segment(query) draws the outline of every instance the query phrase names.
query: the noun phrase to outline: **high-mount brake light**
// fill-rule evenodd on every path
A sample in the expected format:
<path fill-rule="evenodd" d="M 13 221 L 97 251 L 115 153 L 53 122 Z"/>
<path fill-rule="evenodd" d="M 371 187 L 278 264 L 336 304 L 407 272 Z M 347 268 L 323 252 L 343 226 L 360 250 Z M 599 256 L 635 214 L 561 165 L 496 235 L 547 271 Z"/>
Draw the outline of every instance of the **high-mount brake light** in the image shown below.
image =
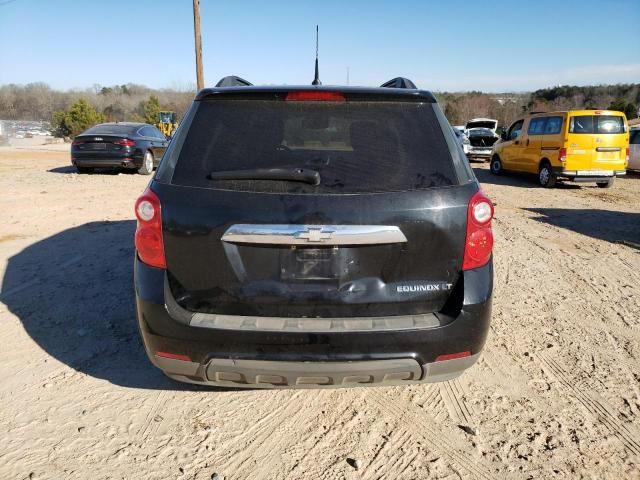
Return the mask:
<path fill-rule="evenodd" d="M 478 268 L 486 265 L 491 257 L 493 242 L 493 236 L 491 228 L 491 222 L 494 212 L 492 201 L 479 190 L 473 195 L 468 204 L 466 237 L 462 270 L 468 270 Z"/>
<path fill-rule="evenodd" d="M 316 91 L 295 91 L 288 93 L 285 99 L 287 101 L 324 101 L 343 102 L 346 100 L 343 94 L 338 92 Z"/>
<path fill-rule="evenodd" d="M 136 145 L 136 142 L 130 139 L 125 139 L 120 139 L 113 142 L 113 144 L 128 147 L 132 147 Z"/>
<path fill-rule="evenodd" d="M 135 206 L 135 213 L 138 221 L 135 236 L 135 246 L 139 257 L 141 261 L 151 266 L 159 268 L 166 268 L 162 231 L 161 208 L 160 200 L 154 192 L 148 189 L 137 199 Z"/>

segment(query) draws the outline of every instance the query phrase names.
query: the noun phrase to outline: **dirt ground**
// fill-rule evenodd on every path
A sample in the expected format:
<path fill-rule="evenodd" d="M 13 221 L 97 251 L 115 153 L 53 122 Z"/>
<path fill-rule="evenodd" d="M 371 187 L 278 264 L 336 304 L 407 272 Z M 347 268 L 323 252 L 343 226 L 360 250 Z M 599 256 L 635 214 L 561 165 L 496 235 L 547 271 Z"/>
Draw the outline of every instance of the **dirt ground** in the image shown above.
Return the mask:
<path fill-rule="evenodd" d="M 494 314 L 487 346 L 479 363 L 455 381 L 424 386 L 322 390 L 239 391 L 206 389 L 171 382 L 149 363 L 139 341 L 134 316 L 132 274 L 133 202 L 150 178 L 131 174 L 77 175 L 69 165 L 68 145 L 0 148 L 0 479 L 63 479 L 209 479 L 215 473 L 226 479 L 341 479 L 640 478 L 640 250 L 620 243 L 625 240 L 640 243 L 640 176 L 618 179 L 611 191 L 589 186 L 567 186 L 544 191 L 529 177 L 491 177 L 484 165 L 473 165 L 484 189 L 496 201 Z"/>

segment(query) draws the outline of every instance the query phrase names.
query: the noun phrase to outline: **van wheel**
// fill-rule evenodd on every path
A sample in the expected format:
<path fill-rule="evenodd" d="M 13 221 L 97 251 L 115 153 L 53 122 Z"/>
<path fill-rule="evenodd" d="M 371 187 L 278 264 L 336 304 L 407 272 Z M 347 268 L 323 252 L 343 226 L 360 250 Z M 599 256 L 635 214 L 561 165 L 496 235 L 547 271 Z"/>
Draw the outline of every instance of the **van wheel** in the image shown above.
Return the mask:
<path fill-rule="evenodd" d="M 615 177 L 613 177 L 604 182 L 596 182 L 596 185 L 600 188 L 610 188 L 612 187 L 614 183 Z"/>
<path fill-rule="evenodd" d="M 503 173 L 503 169 L 502 164 L 500 159 L 497 155 L 492 158 L 490 165 L 490 170 L 492 174 L 496 175 L 500 175 Z"/>
<path fill-rule="evenodd" d="M 540 166 L 539 173 L 539 182 L 541 186 L 546 188 L 550 188 L 554 187 L 557 181 L 557 176 L 553 173 L 551 165 L 548 163 L 544 163 Z"/>
<path fill-rule="evenodd" d="M 146 151 L 144 155 L 143 160 L 142 166 L 138 169 L 138 173 L 144 175 L 149 175 L 153 172 L 154 164 L 154 159 L 153 155 L 150 151 Z"/>

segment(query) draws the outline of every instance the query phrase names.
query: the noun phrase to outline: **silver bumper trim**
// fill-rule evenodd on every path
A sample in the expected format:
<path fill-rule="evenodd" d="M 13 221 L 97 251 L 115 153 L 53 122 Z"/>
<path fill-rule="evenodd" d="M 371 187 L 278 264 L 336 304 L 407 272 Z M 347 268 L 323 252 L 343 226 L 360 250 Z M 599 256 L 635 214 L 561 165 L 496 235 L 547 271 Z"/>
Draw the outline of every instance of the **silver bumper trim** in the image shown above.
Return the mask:
<path fill-rule="evenodd" d="M 304 362 L 227 359 L 214 358 L 204 365 L 163 358 L 161 364 L 157 361 L 159 357 L 154 357 L 156 364 L 171 378 L 175 380 L 190 383 L 223 387 L 258 388 L 328 388 L 362 386 L 382 386 L 447 381 L 457 377 L 477 361 L 480 353 L 468 357 L 422 365 L 412 358 L 407 358 L 380 360 L 369 360 L 346 362 Z"/>

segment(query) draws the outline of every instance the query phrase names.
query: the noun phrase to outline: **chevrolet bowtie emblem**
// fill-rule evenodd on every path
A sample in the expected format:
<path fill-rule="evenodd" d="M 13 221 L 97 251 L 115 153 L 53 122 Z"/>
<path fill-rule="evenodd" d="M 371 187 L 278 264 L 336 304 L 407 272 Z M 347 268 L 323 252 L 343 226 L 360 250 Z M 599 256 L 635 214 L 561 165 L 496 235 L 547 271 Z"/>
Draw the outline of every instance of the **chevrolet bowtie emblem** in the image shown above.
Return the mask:
<path fill-rule="evenodd" d="M 295 238 L 307 240 L 307 242 L 324 242 L 330 240 L 333 236 L 333 231 L 329 230 L 324 232 L 322 228 L 308 228 L 307 230 L 299 231 L 295 233 Z"/>

